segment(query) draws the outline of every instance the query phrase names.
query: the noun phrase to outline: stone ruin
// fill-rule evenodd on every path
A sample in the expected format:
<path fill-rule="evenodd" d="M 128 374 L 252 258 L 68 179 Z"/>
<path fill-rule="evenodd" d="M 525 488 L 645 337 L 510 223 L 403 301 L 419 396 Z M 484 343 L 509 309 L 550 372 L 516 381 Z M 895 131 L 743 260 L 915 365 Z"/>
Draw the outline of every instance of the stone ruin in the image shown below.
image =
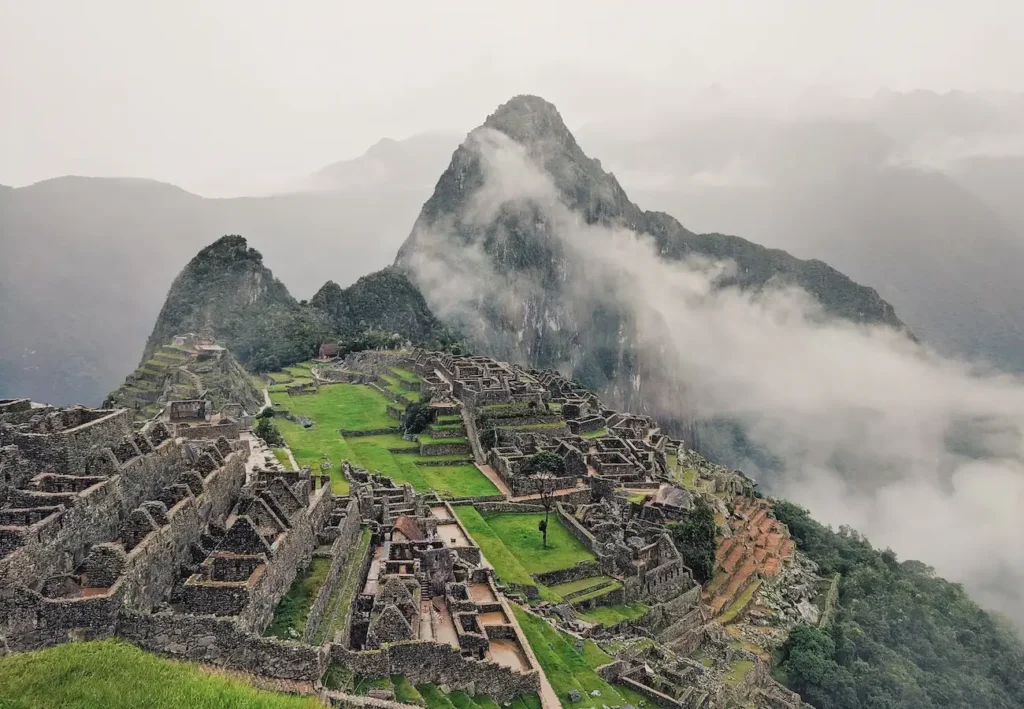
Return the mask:
<path fill-rule="evenodd" d="M 19 652 L 74 640 L 118 636 L 148 650 L 199 662 L 219 664 L 273 678 L 319 683 L 331 662 L 363 667 L 366 672 L 400 673 L 427 682 L 479 690 L 503 702 L 539 689 L 537 670 L 530 665 L 518 630 L 489 616 L 508 617 L 487 570 L 480 568 L 480 554 L 447 506 L 372 475 L 353 472 L 353 496 L 333 496 L 328 475 L 260 469 L 246 475 L 247 443 L 224 438 L 191 440 L 172 436 L 164 422 L 149 422 L 143 431 L 133 431 L 130 411 L 45 407 L 22 400 L 0 401 L 0 647 Z M 310 610 L 305 634 L 290 641 L 264 636 L 279 603 L 314 556 L 330 560 L 329 575 Z M 335 588 L 347 570 L 358 578 L 361 592 L 334 632 L 330 617 Z M 361 529 L 371 530 L 374 551 L 367 557 L 356 552 Z"/>

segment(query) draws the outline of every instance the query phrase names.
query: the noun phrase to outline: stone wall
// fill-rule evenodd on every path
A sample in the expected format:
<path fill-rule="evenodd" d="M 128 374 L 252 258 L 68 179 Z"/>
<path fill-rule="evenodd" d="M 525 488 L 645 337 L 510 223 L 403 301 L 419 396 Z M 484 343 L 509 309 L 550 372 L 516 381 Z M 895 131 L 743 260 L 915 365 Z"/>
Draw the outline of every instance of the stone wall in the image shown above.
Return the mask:
<path fill-rule="evenodd" d="M 480 502 L 473 505 L 478 511 L 485 512 L 510 513 L 540 513 L 544 512 L 544 507 L 538 504 L 507 502 Z"/>
<path fill-rule="evenodd" d="M 118 538 L 121 526 L 131 511 L 146 501 L 156 499 L 163 488 L 177 481 L 178 474 L 184 467 L 181 444 L 168 440 L 160 444 L 152 454 L 132 458 L 122 465 L 119 473 L 84 491 L 74 505 L 53 518 L 52 522 L 38 530 L 38 535 L 0 560 L 0 588 L 8 584 L 30 587 L 55 574 L 68 573 L 83 560 L 91 545 Z"/>
<path fill-rule="evenodd" d="M 364 430 L 359 430 L 339 429 L 338 433 L 345 437 L 360 437 L 382 435 L 400 433 L 400 429 L 398 426 Z"/>
<path fill-rule="evenodd" d="M 38 432 L 14 430 L 0 440 L 0 445 L 18 445 L 22 455 L 34 462 L 38 470 L 60 474 L 86 475 L 86 463 L 95 448 L 114 445 L 131 433 L 131 415 L 125 408 L 114 411 L 100 410 L 82 410 L 99 416 L 79 425 L 55 430 L 44 429 Z M 69 417 L 77 410 L 73 408 L 53 412 L 50 416 L 55 423 L 53 429 L 61 425 L 60 416 Z"/>
<path fill-rule="evenodd" d="M 420 454 L 426 456 L 461 455 L 472 455 L 472 448 L 468 442 L 460 443 L 434 443 L 430 444 L 424 443 L 420 443 Z"/>
<path fill-rule="evenodd" d="M 240 427 L 238 421 L 231 420 L 215 424 L 207 424 L 185 425 L 179 424 L 175 426 L 175 436 L 188 440 L 213 439 L 221 437 L 231 440 L 235 440 L 239 438 Z"/>
<path fill-rule="evenodd" d="M 353 498 L 346 507 L 346 515 L 339 532 L 332 545 L 331 554 L 332 561 L 327 577 L 318 592 L 308 614 L 304 634 L 304 642 L 311 643 L 317 634 L 332 593 L 353 549 L 355 549 L 360 530 L 360 518 L 357 501 Z"/>
<path fill-rule="evenodd" d="M 202 663 L 224 666 L 234 669 L 275 678 L 309 681 L 318 681 L 326 670 L 328 659 L 328 647 L 312 647 L 298 643 L 260 637 L 249 632 L 232 619 L 213 616 L 195 616 L 170 612 L 147 614 L 130 611 L 122 613 L 117 625 L 117 634 L 146 650 Z"/>
<path fill-rule="evenodd" d="M 539 583 L 548 586 L 571 582 L 578 580 L 602 575 L 604 573 L 601 566 L 597 561 L 580 561 L 572 567 L 565 569 L 531 575 Z"/>
<path fill-rule="evenodd" d="M 561 502 L 555 504 L 555 510 L 558 517 L 572 535 L 578 539 L 586 548 L 600 558 L 603 554 L 600 548 L 600 545 L 596 538 L 586 529 L 570 514 L 566 512 Z"/>
<path fill-rule="evenodd" d="M 480 661 L 462 657 L 458 650 L 446 644 L 423 641 L 409 641 L 386 645 L 378 651 L 353 652 L 334 644 L 331 649 L 331 659 L 364 676 L 378 677 L 394 674 L 404 675 L 412 684 L 430 683 L 448 685 L 451 689 L 465 691 L 470 694 L 484 694 L 503 704 L 523 694 L 538 693 L 540 688 L 539 674 L 534 670 L 519 673 L 490 661 Z"/>
<path fill-rule="evenodd" d="M 329 519 L 333 506 L 330 487 L 321 487 L 312 494 L 308 505 L 290 519 L 291 529 L 273 546 L 273 557 L 252 593 L 250 602 L 238 618 L 240 626 L 255 633 L 262 633 L 272 619 L 276 607 L 293 582 L 299 568 L 305 568 L 318 544 L 319 535 Z"/>

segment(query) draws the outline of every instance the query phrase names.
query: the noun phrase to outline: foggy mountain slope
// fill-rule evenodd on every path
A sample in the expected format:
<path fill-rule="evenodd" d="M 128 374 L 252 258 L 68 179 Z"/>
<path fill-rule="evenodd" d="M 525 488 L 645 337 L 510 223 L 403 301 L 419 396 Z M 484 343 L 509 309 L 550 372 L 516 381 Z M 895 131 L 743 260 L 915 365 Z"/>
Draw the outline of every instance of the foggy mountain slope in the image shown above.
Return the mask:
<path fill-rule="evenodd" d="M 234 199 L 205 199 L 170 185 L 150 181 L 68 177 L 0 192 L 0 225 L 5 257 L 0 260 L 0 321 L 5 336 L 0 339 L 0 396 L 28 396 L 56 403 L 96 404 L 134 368 L 171 281 L 182 265 L 200 248 L 225 234 L 242 233 L 275 264 L 275 271 L 301 298 L 308 298 L 328 279 L 346 285 L 390 262 L 431 187 L 383 189 L 376 187 Z"/>
<path fill-rule="evenodd" d="M 362 155 L 354 159 L 336 162 L 326 166 L 310 176 L 303 186 L 310 189 L 338 190 L 373 186 L 388 189 L 425 189 L 428 193 L 448 163 L 452 152 L 461 140 L 457 134 L 437 133 L 422 133 L 401 141 L 385 138 L 374 144 Z"/>
<path fill-rule="evenodd" d="M 999 197 L 1015 190 L 1010 159 L 997 160 L 1007 180 L 977 177 L 972 183 L 955 164 L 948 172 L 891 161 L 901 146 L 870 124 L 845 121 L 779 123 L 752 121 L 701 121 L 664 128 L 664 132 L 642 139 L 624 140 L 603 131 L 591 131 L 583 140 L 608 156 L 606 162 L 640 204 L 681 216 L 689 227 L 734 232 L 805 258 L 820 258 L 857 281 L 875 287 L 916 334 L 948 354 L 987 358 L 1001 367 L 1017 371 L 1024 369 L 1024 290 L 1017 275 L 1024 266 L 1024 221 L 1012 219 L 1013 197 L 1004 198 L 999 212 Z"/>
<path fill-rule="evenodd" d="M 820 261 L 801 261 L 782 251 L 767 249 L 735 236 L 690 233 L 668 214 L 641 211 L 627 196 L 615 178 L 581 150 L 554 107 L 538 97 L 520 96 L 503 105 L 457 150 L 395 262 L 410 272 L 437 313 L 463 330 L 477 349 L 536 366 L 565 368 L 586 385 L 599 390 L 618 405 L 671 418 L 683 411 L 683 394 L 665 410 L 650 393 L 677 382 L 656 352 L 643 353 L 635 335 L 637 325 L 613 298 L 605 298 L 596 290 L 583 287 L 601 277 L 567 252 L 545 219 L 542 200 L 505 201 L 499 185 L 490 191 L 484 188 L 489 178 L 505 179 L 500 167 L 482 164 L 479 146 L 490 144 L 494 131 L 522 146 L 553 180 L 561 203 L 588 224 L 625 228 L 652 236 L 663 259 L 678 260 L 696 257 L 734 263 L 735 269 L 718 277 L 719 287 L 736 286 L 755 292 L 767 286 L 794 285 L 814 295 L 827 313 L 856 321 L 904 327 L 891 307 L 871 289 L 857 284 Z M 503 288 L 488 287 L 478 302 L 465 302 L 479 279 L 492 279 Z"/>

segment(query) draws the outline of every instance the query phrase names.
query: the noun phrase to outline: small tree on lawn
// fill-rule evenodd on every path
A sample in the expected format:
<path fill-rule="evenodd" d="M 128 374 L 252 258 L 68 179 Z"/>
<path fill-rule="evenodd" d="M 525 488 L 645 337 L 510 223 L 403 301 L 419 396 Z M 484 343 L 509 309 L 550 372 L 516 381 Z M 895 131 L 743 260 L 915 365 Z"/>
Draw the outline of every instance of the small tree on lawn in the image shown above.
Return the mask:
<path fill-rule="evenodd" d="M 258 422 L 255 428 L 255 434 L 264 440 L 270 447 L 280 447 L 284 445 L 284 441 L 282 436 L 279 431 L 270 418 L 261 417 Z"/>
<path fill-rule="evenodd" d="M 540 497 L 540 502 L 544 510 L 544 518 L 538 522 L 538 528 L 542 535 L 542 542 L 545 549 L 547 548 L 547 536 L 550 510 L 553 504 L 554 478 L 549 472 L 543 472 L 537 474 L 535 479 L 538 481 L 538 490 Z"/>

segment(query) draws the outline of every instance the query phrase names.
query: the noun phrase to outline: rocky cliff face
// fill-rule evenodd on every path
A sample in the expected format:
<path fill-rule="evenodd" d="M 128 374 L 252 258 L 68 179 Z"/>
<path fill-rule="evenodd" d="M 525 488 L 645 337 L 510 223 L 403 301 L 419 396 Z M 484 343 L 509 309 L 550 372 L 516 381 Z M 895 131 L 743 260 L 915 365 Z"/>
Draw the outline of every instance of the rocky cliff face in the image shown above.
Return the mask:
<path fill-rule="evenodd" d="M 423 291 L 428 303 L 443 319 L 467 335 L 473 349 L 531 365 L 558 368 L 601 393 L 614 405 L 673 418 L 680 410 L 659 410 L 653 399 L 683 402 L 683 391 L 667 397 L 665 391 L 680 387 L 678 373 L 665 371 L 664 348 L 672 345 L 643 335 L 637 319 L 645 319 L 643 332 L 657 331 L 656 315 L 624 306 L 622 299 L 629 287 L 615 271 L 614 254 L 591 258 L 607 244 L 599 238 L 613 232 L 631 232 L 646 243 L 659 260 L 674 262 L 697 259 L 731 265 L 714 280 L 717 289 L 735 286 L 753 292 L 770 287 L 798 286 L 819 302 L 824 315 L 903 328 L 892 307 L 872 289 L 859 285 L 820 261 L 804 261 L 778 250 L 768 249 L 734 236 L 692 233 L 666 213 L 645 212 L 631 202 L 616 179 L 582 151 L 553 105 L 535 96 L 518 96 L 502 106 L 457 149 L 395 261 Z"/>

